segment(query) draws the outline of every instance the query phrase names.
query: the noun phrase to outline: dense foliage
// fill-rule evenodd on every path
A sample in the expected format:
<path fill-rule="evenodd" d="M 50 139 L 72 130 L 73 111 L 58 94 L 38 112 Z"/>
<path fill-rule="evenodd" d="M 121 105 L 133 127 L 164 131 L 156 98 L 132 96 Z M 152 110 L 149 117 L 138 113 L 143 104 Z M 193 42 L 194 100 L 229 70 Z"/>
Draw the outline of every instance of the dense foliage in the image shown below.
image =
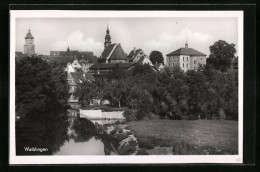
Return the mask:
<path fill-rule="evenodd" d="M 208 60 L 207 58 L 207 63 L 208 65 L 212 65 L 214 69 L 218 70 L 222 72 L 226 72 L 230 67 L 231 66 L 231 62 L 235 57 L 236 50 L 235 48 L 235 44 L 232 43 L 230 44 L 223 40 L 220 40 L 216 42 L 211 46 L 209 47 L 210 51 L 210 54 Z"/>
<path fill-rule="evenodd" d="M 55 63 L 48 63 L 35 55 L 31 57 L 26 57 L 16 62 L 15 84 L 16 100 L 15 98 L 16 108 L 16 138 L 17 154 L 32 154 L 40 152 L 25 152 L 23 147 L 30 147 L 47 148 L 49 151 L 40 153 L 40 154 L 51 154 L 59 149 L 59 148 L 67 138 L 67 127 L 68 125 L 66 112 L 64 108 L 67 102 L 68 96 L 68 91 L 69 87 L 67 83 L 67 75 L 63 68 Z"/>
<path fill-rule="evenodd" d="M 96 84 L 95 88 L 99 88 L 99 93 L 102 92 L 102 97 L 109 100 L 111 106 L 117 107 L 126 106 L 135 111 L 136 119 L 140 120 L 146 117 L 151 113 L 158 115 L 160 118 L 179 119 L 232 119 L 236 120 L 238 116 L 238 99 L 237 72 L 230 71 L 223 73 L 207 65 L 203 67 L 199 67 L 197 71 L 192 70 L 185 72 L 182 71 L 180 67 L 176 66 L 172 68 L 167 68 L 162 72 L 155 72 L 150 65 L 136 65 L 133 69 L 126 74 L 121 72 L 122 76 L 114 75 L 102 80 L 98 80 L 92 83 L 88 83 L 88 85 Z M 100 87 L 100 82 L 106 83 L 104 87 Z M 100 97 L 98 93 L 95 91 L 96 97 Z"/>
<path fill-rule="evenodd" d="M 153 64 L 157 64 L 155 63 L 161 64 L 162 63 L 163 64 L 164 63 L 164 59 L 162 53 L 159 51 L 152 51 L 149 56 L 149 58 Z"/>

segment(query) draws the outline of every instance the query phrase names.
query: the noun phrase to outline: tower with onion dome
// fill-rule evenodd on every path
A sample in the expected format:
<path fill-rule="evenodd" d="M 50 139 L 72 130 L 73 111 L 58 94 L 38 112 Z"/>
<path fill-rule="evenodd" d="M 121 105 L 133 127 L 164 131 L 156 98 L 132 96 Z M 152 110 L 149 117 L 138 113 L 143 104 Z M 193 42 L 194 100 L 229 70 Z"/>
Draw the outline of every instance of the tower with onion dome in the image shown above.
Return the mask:
<path fill-rule="evenodd" d="M 24 54 L 28 54 L 30 55 L 35 54 L 35 49 L 34 38 L 31 33 L 30 30 L 30 28 L 27 34 L 26 33 L 24 48 Z"/>

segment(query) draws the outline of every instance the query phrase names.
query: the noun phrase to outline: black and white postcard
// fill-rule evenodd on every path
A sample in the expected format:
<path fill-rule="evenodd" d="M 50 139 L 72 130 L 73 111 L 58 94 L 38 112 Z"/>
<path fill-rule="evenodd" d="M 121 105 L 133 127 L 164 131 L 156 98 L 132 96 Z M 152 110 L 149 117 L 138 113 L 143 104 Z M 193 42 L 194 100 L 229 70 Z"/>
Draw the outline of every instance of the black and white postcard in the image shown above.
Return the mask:
<path fill-rule="evenodd" d="M 9 164 L 141 164 L 198 163 L 243 163 L 243 16 L 243 11 L 139 11 L 37 10 L 10 10 L 10 137 Z"/>

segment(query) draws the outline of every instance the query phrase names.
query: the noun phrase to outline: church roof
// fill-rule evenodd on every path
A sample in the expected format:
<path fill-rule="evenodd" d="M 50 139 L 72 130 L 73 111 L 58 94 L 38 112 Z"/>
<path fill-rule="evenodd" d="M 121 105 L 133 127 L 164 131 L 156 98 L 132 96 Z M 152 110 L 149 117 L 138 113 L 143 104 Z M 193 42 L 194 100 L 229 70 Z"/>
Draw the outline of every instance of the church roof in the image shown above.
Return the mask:
<path fill-rule="evenodd" d="M 176 50 L 166 55 L 166 56 L 179 55 L 183 55 L 198 56 L 206 56 L 206 55 L 192 48 L 180 48 Z"/>
<path fill-rule="evenodd" d="M 31 33 L 30 30 L 29 30 L 25 38 L 26 39 L 34 39 L 34 38 Z"/>
<path fill-rule="evenodd" d="M 118 60 L 125 60 L 127 57 L 120 44 L 119 44 L 113 43 L 115 44 L 111 44 L 107 46 L 104 50 L 101 55 L 101 59 L 105 59 Z"/>

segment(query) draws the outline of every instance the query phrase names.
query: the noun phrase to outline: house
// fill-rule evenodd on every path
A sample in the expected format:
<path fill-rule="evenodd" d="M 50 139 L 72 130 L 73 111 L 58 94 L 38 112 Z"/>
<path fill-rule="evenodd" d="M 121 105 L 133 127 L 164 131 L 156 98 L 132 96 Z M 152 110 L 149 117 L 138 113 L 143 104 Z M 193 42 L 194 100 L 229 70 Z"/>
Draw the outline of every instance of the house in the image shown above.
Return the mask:
<path fill-rule="evenodd" d="M 163 71 L 165 67 L 166 66 L 162 63 L 157 63 L 154 65 L 157 70 L 159 71 Z"/>
<path fill-rule="evenodd" d="M 131 62 L 144 65 L 144 64 L 148 64 L 152 66 L 154 66 L 147 55 L 146 56 L 142 49 L 137 49 L 136 51 L 135 46 L 133 50 L 131 50 L 131 51 L 127 57 L 129 61 L 130 62 Z"/>
<path fill-rule="evenodd" d="M 108 64 L 104 63 L 98 63 L 100 64 L 95 64 L 90 67 L 89 69 L 89 73 L 93 75 L 96 78 L 103 78 L 109 74 L 109 72 L 110 72 L 116 67 L 117 67 L 124 70 L 125 71 L 127 71 L 134 67 L 134 65 L 137 63 L 112 63 Z"/>
<path fill-rule="evenodd" d="M 138 61 L 140 57 L 144 56 L 145 54 L 142 49 L 136 49 L 135 46 L 133 50 L 131 50 L 131 51 L 127 57 L 129 60 L 129 62 L 134 62 Z"/>
<path fill-rule="evenodd" d="M 78 103 L 78 99 L 74 94 L 78 85 L 84 81 L 91 82 L 95 81 L 95 79 L 92 74 L 81 72 L 74 72 L 70 71 L 68 74 L 68 81 L 70 88 L 69 92 L 70 94 L 69 101 L 68 99 L 68 104 L 72 106 L 72 108 L 77 108 L 79 106 Z"/>
<path fill-rule="evenodd" d="M 166 55 L 166 66 L 168 67 L 172 67 L 176 65 L 180 66 L 183 71 L 184 69 L 185 73 L 187 70 L 197 70 L 200 64 L 201 65 L 206 65 L 206 55 L 192 48 L 188 48 L 188 44 L 186 40 L 185 47 L 186 48 L 180 48 Z"/>

